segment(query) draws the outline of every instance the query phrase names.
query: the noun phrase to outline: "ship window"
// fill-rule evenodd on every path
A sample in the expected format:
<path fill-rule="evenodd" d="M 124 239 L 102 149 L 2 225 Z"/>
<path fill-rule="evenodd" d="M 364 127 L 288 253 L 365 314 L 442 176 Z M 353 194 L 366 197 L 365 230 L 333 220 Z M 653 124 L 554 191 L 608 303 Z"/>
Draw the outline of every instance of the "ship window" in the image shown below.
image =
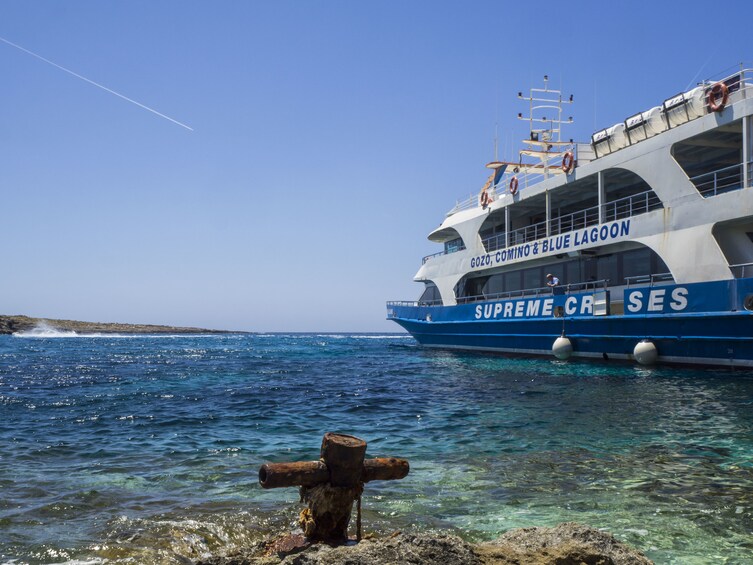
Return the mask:
<path fill-rule="evenodd" d="M 505 292 L 505 274 L 498 274 L 496 275 L 490 276 L 484 288 L 484 295 L 493 295 Z"/>
<path fill-rule="evenodd" d="M 576 259 L 571 259 L 543 266 L 516 270 L 492 275 L 461 279 L 455 288 L 456 296 L 460 301 L 479 300 L 496 297 L 502 294 L 544 288 L 546 283 L 545 277 L 548 272 L 559 278 L 561 286 L 572 285 L 608 280 L 610 286 L 618 286 L 631 283 L 626 278 L 644 277 L 668 273 L 668 269 L 662 258 L 647 246 L 637 249 L 600 256 L 583 255 Z"/>
<path fill-rule="evenodd" d="M 576 260 L 566 262 L 563 267 L 564 271 L 564 279 L 563 283 L 576 283 L 581 281 L 582 279 L 580 261 Z"/>
<path fill-rule="evenodd" d="M 544 284 L 541 268 L 530 268 L 523 271 L 523 288 L 530 289 L 544 286 L 545 282 Z"/>
<path fill-rule="evenodd" d="M 419 303 L 434 304 L 441 304 L 441 296 L 437 287 L 432 283 L 427 283 L 424 291 L 419 299 Z"/>
<path fill-rule="evenodd" d="M 444 243 L 444 253 L 448 254 L 463 250 L 466 248 L 463 242 L 462 238 L 457 238 L 452 240 L 451 240 Z"/>
<path fill-rule="evenodd" d="M 744 308 L 749 311 L 753 310 L 753 294 L 746 296 L 744 302 Z"/>
<path fill-rule="evenodd" d="M 652 253 L 649 248 L 643 248 L 625 252 L 623 256 L 623 278 L 642 276 L 651 273 L 651 257 Z"/>
<path fill-rule="evenodd" d="M 598 257 L 597 264 L 597 280 L 607 280 L 615 284 L 621 280 L 619 276 L 619 257 L 616 255 L 610 255 L 606 256 Z"/>
<path fill-rule="evenodd" d="M 521 271 L 514 271 L 516 272 L 507 273 L 505 276 L 505 291 L 515 291 L 520 290 L 524 288 L 521 282 Z"/>

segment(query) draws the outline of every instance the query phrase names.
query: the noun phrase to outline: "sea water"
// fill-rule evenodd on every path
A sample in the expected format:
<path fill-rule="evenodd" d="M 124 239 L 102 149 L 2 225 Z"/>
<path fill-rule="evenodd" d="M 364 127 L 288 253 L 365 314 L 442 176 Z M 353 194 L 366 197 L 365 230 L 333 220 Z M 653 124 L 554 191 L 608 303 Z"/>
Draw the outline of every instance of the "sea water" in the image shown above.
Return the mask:
<path fill-rule="evenodd" d="M 753 372 L 641 367 L 636 365 L 511 358 L 422 349 L 405 335 L 345 335 L 89 336 L 42 332 L 30 337 L 0 336 L 0 563 L 179 563 L 242 549 L 267 535 L 293 529 L 301 507 L 296 488 L 264 490 L 258 485 L 258 468 L 265 462 L 316 460 L 323 433 L 333 431 L 359 436 L 368 442 L 367 456 L 395 456 L 409 459 L 412 471 L 404 480 L 367 483 L 363 500 L 364 531 L 387 535 L 393 531 L 450 531 L 472 541 L 489 540 L 512 528 L 576 521 L 601 529 L 638 548 L 660 564 L 753 563 Z"/>

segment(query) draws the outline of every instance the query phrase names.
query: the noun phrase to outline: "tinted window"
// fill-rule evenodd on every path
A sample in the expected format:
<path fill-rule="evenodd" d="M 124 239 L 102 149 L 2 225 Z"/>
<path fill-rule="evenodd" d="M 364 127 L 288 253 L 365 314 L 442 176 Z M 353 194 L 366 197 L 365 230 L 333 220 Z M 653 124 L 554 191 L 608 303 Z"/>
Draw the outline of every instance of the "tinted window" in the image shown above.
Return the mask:
<path fill-rule="evenodd" d="M 597 261 L 597 275 L 596 273 L 597 280 L 609 280 L 611 284 L 621 284 L 622 281 L 619 275 L 619 255 L 607 256 L 599 257 Z"/>

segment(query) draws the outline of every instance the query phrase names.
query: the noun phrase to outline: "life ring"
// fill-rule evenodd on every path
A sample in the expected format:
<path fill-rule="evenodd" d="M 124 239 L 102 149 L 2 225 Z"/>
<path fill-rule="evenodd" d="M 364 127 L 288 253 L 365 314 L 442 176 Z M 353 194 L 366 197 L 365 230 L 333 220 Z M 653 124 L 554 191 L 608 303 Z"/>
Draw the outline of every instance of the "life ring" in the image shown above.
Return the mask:
<path fill-rule="evenodd" d="M 562 161 L 561 167 L 565 174 L 569 174 L 574 169 L 575 163 L 574 154 L 569 151 L 564 154 Z"/>
<path fill-rule="evenodd" d="M 722 82 L 716 82 L 709 91 L 707 97 L 707 103 L 708 109 L 712 112 L 718 112 L 722 111 L 728 102 L 729 92 L 728 86 Z M 717 101 L 717 100 L 721 95 L 721 100 Z"/>
<path fill-rule="evenodd" d="M 516 176 L 513 176 L 509 184 L 509 191 L 511 195 L 515 195 L 517 193 L 518 189 L 518 180 Z"/>
<path fill-rule="evenodd" d="M 487 191 L 488 190 L 484 189 L 481 194 L 480 197 L 480 203 L 482 207 L 482 208 L 486 208 L 491 202 L 492 201 L 491 197 Z"/>

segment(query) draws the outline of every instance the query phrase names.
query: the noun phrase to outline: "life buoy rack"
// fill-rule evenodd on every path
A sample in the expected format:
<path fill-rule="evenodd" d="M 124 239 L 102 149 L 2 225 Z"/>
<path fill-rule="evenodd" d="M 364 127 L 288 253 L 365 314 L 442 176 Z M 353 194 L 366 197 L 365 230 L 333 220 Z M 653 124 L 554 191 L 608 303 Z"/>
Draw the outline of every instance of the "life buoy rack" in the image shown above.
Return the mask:
<path fill-rule="evenodd" d="M 723 82 L 716 82 L 709 91 L 707 97 L 707 103 L 708 109 L 712 112 L 718 112 L 722 111 L 728 102 L 729 94 L 729 87 Z"/>
<path fill-rule="evenodd" d="M 480 203 L 482 207 L 482 208 L 486 208 L 492 201 L 491 195 L 488 193 L 486 189 L 485 189 L 481 192 L 480 199 Z"/>
<path fill-rule="evenodd" d="M 562 170 L 567 174 L 571 173 L 575 165 L 575 161 L 574 154 L 569 151 L 564 154 L 561 165 Z"/>
<path fill-rule="evenodd" d="M 513 176 L 510 181 L 509 186 L 509 190 L 510 194 L 514 196 L 517 193 L 518 189 L 518 180 L 516 176 Z"/>

